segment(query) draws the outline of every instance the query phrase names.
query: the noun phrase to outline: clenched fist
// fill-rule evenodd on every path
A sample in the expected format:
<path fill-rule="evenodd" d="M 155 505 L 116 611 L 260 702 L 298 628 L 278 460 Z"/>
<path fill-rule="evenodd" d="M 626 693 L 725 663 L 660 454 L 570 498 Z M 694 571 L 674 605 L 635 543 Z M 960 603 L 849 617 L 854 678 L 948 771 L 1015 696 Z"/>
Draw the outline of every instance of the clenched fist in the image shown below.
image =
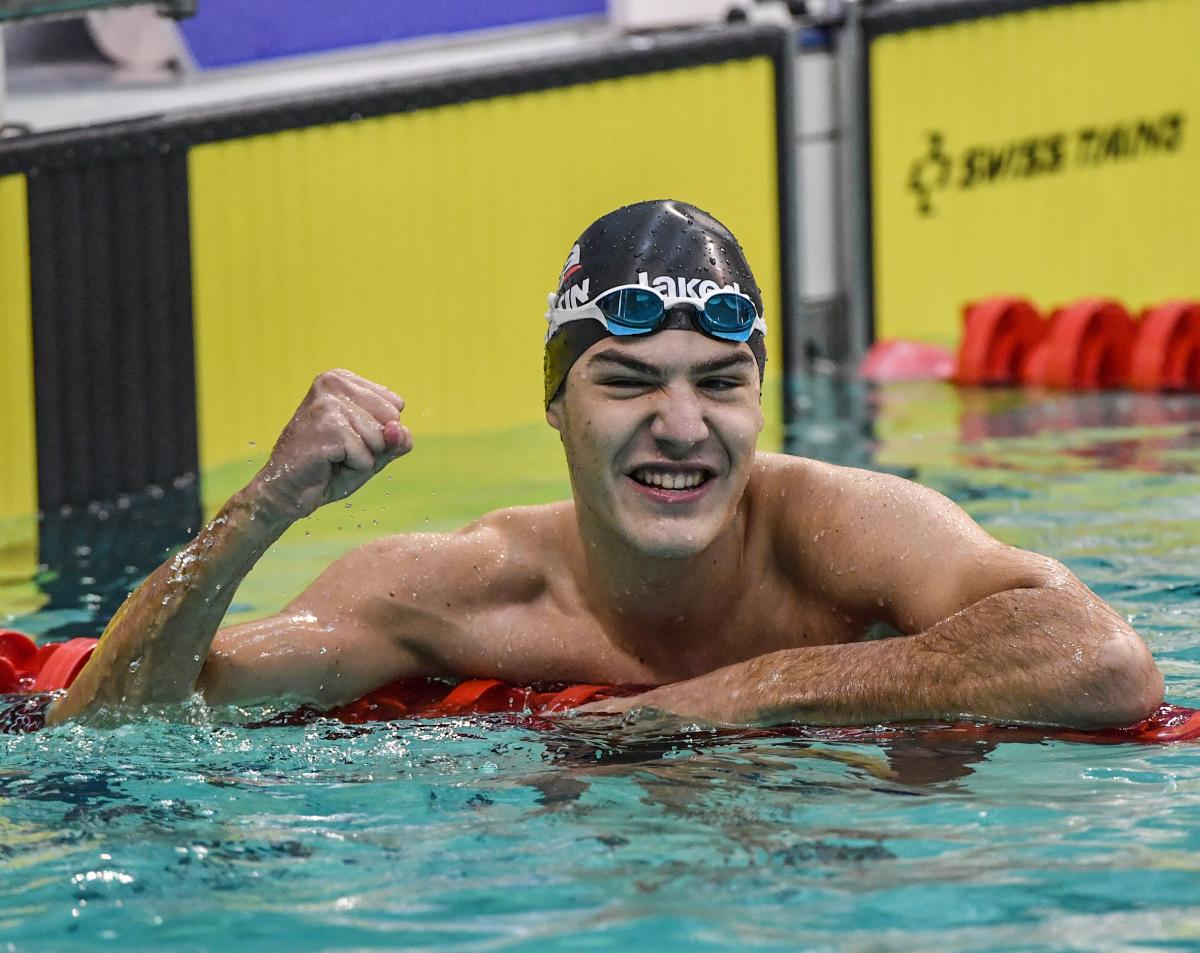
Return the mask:
<path fill-rule="evenodd" d="M 259 506 L 278 519 L 292 521 L 308 516 L 321 505 L 347 497 L 390 462 L 412 449 L 412 435 L 398 420 L 405 402 L 389 389 L 342 368 L 319 374 L 273 448 L 270 459 L 248 487 Z"/>

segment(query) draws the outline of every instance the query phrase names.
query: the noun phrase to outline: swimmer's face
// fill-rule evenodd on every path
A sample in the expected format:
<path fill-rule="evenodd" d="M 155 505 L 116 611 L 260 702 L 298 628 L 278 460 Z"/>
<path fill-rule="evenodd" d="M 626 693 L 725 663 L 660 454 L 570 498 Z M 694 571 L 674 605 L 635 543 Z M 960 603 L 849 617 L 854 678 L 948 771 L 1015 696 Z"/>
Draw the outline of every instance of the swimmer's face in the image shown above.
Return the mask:
<path fill-rule="evenodd" d="M 571 367 L 562 393 L 549 407 L 546 418 L 560 433 L 566 453 L 576 504 L 583 520 L 606 528 L 639 552 L 662 558 L 686 558 L 705 550 L 732 521 L 748 480 L 757 437 L 762 428 L 758 367 L 748 346 L 715 340 L 691 330 L 668 330 L 645 336 L 599 341 Z"/>

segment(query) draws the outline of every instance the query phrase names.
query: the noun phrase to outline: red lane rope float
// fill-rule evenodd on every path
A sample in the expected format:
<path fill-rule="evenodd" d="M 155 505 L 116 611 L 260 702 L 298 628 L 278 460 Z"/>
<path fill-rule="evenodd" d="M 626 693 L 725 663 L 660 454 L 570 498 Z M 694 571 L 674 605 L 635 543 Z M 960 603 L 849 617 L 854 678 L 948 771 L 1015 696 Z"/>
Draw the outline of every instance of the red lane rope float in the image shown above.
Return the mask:
<path fill-rule="evenodd" d="M 1130 387 L 1142 391 L 1200 391 L 1200 301 L 1171 301 L 1146 310 L 1138 323 L 1138 332 L 1131 356 L 1128 381 Z"/>
<path fill-rule="evenodd" d="M 592 701 L 633 693 L 639 688 L 622 689 L 589 683 L 549 687 L 517 686 L 495 679 L 472 679 L 450 686 L 436 679 L 410 678 L 388 684 L 349 704 L 323 713 L 351 724 L 394 719 L 511 713 L 529 715 L 543 715 L 565 711 Z M 91 638 L 78 638 L 39 647 L 26 635 L 12 630 L 0 630 L 0 694 L 35 694 L 67 689 L 86 663 L 99 640 Z"/>
<path fill-rule="evenodd" d="M 68 641 L 41 647 L 53 650 L 49 652 L 39 651 L 40 669 L 37 673 L 31 690 L 38 693 L 52 691 L 70 685 L 86 664 L 98 640 L 87 638 L 75 638 Z"/>
<path fill-rule="evenodd" d="M 436 679 L 412 678 L 395 681 L 349 704 L 323 714 L 351 724 L 397 719 L 506 714 L 539 716 L 564 711 L 592 701 L 630 694 L 641 689 L 588 684 L 578 684 L 548 689 L 514 685 L 495 679 L 471 679 L 450 687 Z M 1097 743 L 1161 743 L 1200 740 L 1200 710 L 1165 704 L 1146 720 L 1127 727 L 1088 731 L 965 723 L 921 729 L 926 738 L 984 735 L 999 740 L 1058 740 Z M 98 641 L 85 637 L 38 647 L 27 635 L 11 630 L 0 630 L 0 694 L 33 694 L 67 689 L 84 665 Z M 772 730 L 831 740 L 872 740 L 893 736 L 897 729 L 855 727 L 781 728 Z M 36 719 L 16 719 L 13 723 L 26 730 L 36 725 Z"/>
<path fill-rule="evenodd" d="M 0 693 L 7 694 L 32 691 L 35 678 L 33 671 L 40 670 L 41 665 L 37 663 L 38 649 L 35 643 L 24 634 L 10 630 L 0 630 Z"/>
<path fill-rule="evenodd" d="M 1200 391 L 1200 300 L 1175 300 L 1147 309 L 1136 323 L 1117 300 L 1090 297 L 1056 310 L 1046 322 L 1027 299 L 1001 296 L 969 304 L 964 310 L 964 331 L 958 354 L 957 384 L 966 385 L 1007 384 L 1021 383 L 1052 388 L 1093 389 L 1128 387 L 1143 391 Z"/>
<path fill-rule="evenodd" d="M 1026 364 L 1046 335 L 1048 326 L 1031 303 L 1026 299 L 1012 296 L 1000 296 L 967 305 L 963 312 L 964 332 L 958 355 L 958 365 L 955 379 L 958 384 L 966 386 L 1015 384 L 1020 381 Z"/>
<path fill-rule="evenodd" d="M 501 714 L 544 715 L 565 711 L 589 702 L 627 694 L 610 686 L 583 684 L 546 688 L 514 685 L 495 679 L 471 679 L 450 687 L 437 680 L 421 678 L 400 679 L 375 691 L 356 701 L 324 713 L 350 724 L 407 717 L 416 718 Z"/>
<path fill-rule="evenodd" d="M 1093 390 L 1123 386 L 1128 378 L 1130 359 L 1137 333 L 1134 323 L 1122 305 L 1112 299 L 1085 299 L 1053 312 L 1047 333 L 1025 366 L 1023 377 L 1024 383 L 1052 388 Z"/>

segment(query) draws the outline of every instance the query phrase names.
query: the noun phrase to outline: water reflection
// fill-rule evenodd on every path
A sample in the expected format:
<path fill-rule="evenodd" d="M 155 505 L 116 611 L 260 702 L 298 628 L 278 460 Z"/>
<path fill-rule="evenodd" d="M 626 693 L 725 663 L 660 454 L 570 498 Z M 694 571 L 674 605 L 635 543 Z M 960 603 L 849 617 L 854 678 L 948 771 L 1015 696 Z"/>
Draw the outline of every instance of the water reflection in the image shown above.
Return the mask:
<path fill-rule="evenodd" d="M 615 730 L 608 724 L 591 730 L 574 726 L 553 732 L 545 738 L 546 759 L 554 769 L 521 780 L 540 791 L 539 801 L 545 806 L 564 805 L 580 799 L 594 782 L 615 778 L 633 780 L 644 792 L 643 801 L 684 811 L 705 804 L 714 785 L 750 781 L 758 790 L 810 795 L 833 794 L 865 784 L 878 793 L 909 796 L 958 790 L 954 782 L 969 777 L 997 746 L 987 738 L 903 731 L 875 743 L 818 742 L 793 729 L 652 731 L 634 726 Z M 799 772 L 801 763 L 815 769 Z M 822 762 L 833 772 L 817 769 Z"/>
<path fill-rule="evenodd" d="M 200 517 L 199 500 L 192 484 L 162 490 L 156 487 L 139 493 L 124 495 L 115 501 L 45 513 L 39 517 L 39 570 L 34 582 L 48 600 L 38 614 L 45 623 L 38 631 L 45 641 L 98 635 L 133 587 L 198 530 Z"/>
<path fill-rule="evenodd" d="M 925 466 L 951 466 L 974 469 L 1071 471 L 1096 469 L 1172 473 L 1200 473 L 1200 394 L 1143 394 L 1128 392 L 1069 392 L 1004 388 L 959 388 L 942 382 L 899 382 L 876 386 L 853 377 L 808 374 L 793 380 L 793 423 L 786 437 L 785 451 L 840 464 L 888 470 L 914 476 Z"/>
<path fill-rule="evenodd" d="M 791 406 L 790 425 L 785 435 L 784 452 L 848 466 L 871 467 L 876 438 L 874 424 L 874 403 L 871 385 L 857 377 L 829 374 L 796 374 L 788 383 Z"/>

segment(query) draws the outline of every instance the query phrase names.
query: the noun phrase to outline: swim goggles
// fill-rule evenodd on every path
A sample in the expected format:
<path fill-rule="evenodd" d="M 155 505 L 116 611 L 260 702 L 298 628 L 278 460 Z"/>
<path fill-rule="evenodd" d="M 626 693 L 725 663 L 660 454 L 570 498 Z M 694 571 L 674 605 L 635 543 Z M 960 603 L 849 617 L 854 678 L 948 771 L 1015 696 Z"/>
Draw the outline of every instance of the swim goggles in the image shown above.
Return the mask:
<path fill-rule="evenodd" d="M 663 296 L 656 288 L 638 284 L 617 286 L 602 293 L 592 301 L 574 308 L 558 308 L 558 295 L 549 294 L 549 309 L 545 316 L 550 325 L 547 335 L 547 341 L 565 324 L 580 320 L 596 320 L 604 324 L 609 332 L 618 336 L 648 334 L 662 327 L 670 310 L 683 305 L 694 309 L 696 327 L 708 336 L 724 340 L 746 342 L 756 329 L 766 334 L 765 321 L 759 316 L 753 302 L 747 295 L 724 288 L 719 288 L 699 298 Z"/>

